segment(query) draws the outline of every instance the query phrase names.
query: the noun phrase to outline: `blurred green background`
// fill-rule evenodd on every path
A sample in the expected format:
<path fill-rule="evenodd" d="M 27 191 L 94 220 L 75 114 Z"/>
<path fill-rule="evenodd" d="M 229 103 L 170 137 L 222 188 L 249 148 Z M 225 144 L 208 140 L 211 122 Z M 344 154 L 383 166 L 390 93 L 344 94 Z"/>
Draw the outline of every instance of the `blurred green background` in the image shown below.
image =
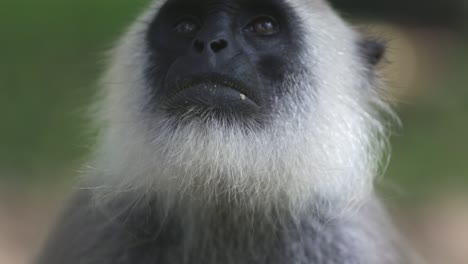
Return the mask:
<path fill-rule="evenodd" d="M 88 103 L 96 90 L 96 82 L 104 66 L 104 54 L 132 20 L 147 1 L 139 0 L 125 1 L 121 0 L 103 1 L 84 0 L 76 1 L 53 0 L 39 1 L 16 0 L 1 3 L 0 12 L 0 30 L 2 36 L 0 43 L 0 117 L 2 121 L 0 127 L 0 183 L 19 184 L 29 187 L 33 185 L 59 181 L 72 174 L 74 169 L 79 169 L 76 165 L 89 150 L 89 138 L 86 133 L 85 118 L 84 114 Z"/>
<path fill-rule="evenodd" d="M 0 0 L 0 200 L 0 237 L 2 233 L 2 203 L 7 214 L 13 215 L 18 199 L 23 207 L 32 207 L 25 197 L 46 197 L 52 193 L 68 192 L 72 181 L 79 175 L 79 171 L 93 145 L 93 136 L 86 120 L 86 109 L 97 89 L 96 81 L 105 67 L 105 53 L 131 22 L 147 4 L 149 0 Z M 403 124 L 402 128 L 396 130 L 392 139 L 393 153 L 383 186 L 388 198 L 400 201 L 403 205 L 426 199 L 440 192 L 468 193 L 468 33 L 465 21 L 466 1 L 422 1 L 412 5 L 404 1 L 337 1 L 336 5 L 344 16 L 362 25 L 375 24 L 362 27 L 387 39 L 389 47 L 387 60 L 381 66 L 398 103 L 397 108 Z M 0 264 L 2 253 L 0 240 Z M 45 206 L 39 202 L 38 207 Z"/>

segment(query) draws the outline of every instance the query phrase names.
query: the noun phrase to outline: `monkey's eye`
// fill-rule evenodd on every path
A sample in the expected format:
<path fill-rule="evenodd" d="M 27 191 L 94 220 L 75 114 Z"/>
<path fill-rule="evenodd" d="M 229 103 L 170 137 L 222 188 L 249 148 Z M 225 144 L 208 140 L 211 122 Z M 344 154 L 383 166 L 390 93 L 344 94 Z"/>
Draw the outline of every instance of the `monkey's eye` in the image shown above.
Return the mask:
<path fill-rule="evenodd" d="M 189 36 L 195 34 L 200 28 L 200 23 L 193 18 L 183 18 L 183 19 L 176 23 L 173 29 L 174 29 L 175 32 L 179 34 Z"/>
<path fill-rule="evenodd" d="M 256 18 L 245 27 L 246 31 L 261 35 L 271 35 L 275 34 L 279 32 L 279 26 L 275 19 L 269 16 L 264 16 L 264 15 Z"/>

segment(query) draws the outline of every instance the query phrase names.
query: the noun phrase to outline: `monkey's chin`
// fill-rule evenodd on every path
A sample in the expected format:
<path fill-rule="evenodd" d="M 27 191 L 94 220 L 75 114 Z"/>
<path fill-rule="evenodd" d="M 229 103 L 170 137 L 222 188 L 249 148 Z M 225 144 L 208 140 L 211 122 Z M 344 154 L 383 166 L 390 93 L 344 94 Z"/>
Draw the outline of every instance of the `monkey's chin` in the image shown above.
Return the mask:
<path fill-rule="evenodd" d="M 186 118 L 195 117 L 209 117 L 224 118 L 228 120 L 242 118 L 252 118 L 260 112 L 261 108 L 255 101 L 236 89 L 222 85 L 208 84 L 198 84 L 190 87 L 179 92 L 169 99 L 169 103 L 167 104 L 169 112 L 174 112 Z"/>

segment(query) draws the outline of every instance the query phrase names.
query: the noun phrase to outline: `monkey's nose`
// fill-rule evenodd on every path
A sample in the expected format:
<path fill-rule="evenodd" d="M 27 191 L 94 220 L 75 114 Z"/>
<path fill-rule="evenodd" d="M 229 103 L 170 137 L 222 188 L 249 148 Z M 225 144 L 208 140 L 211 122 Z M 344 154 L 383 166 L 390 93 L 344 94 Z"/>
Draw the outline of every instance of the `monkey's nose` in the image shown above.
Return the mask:
<path fill-rule="evenodd" d="M 210 47 L 213 52 L 216 53 L 217 53 L 224 49 L 228 46 L 228 42 L 226 40 L 222 39 L 218 39 L 218 40 L 213 41 L 210 43 Z"/>
<path fill-rule="evenodd" d="M 227 48 L 228 46 L 228 41 L 224 39 L 218 39 L 210 42 L 209 43 L 208 48 L 208 52 L 218 53 Z M 196 40 L 195 40 L 193 44 L 193 48 L 196 53 L 201 54 L 206 51 L 205 50 L 205 42 L 198 39 Z"/>

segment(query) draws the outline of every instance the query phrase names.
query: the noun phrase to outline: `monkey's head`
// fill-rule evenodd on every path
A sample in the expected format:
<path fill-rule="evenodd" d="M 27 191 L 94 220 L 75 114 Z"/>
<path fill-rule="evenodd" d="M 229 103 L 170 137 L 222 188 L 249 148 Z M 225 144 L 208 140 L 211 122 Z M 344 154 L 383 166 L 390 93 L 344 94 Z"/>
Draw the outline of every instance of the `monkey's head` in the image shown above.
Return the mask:
<path fill-rule="evenodd" d="M 168 0 L 156 2 L 134 25 L 115 50 L 110 70 L 104 81 L 105 89 L 102 111 L 103 125 L 102 142 L 98 149 L 95 168 L 102 185 L 117 194 L 123 191 L 153 193 L 166 197 L 189 197 L 193 201 L 210 202 L 224 199 L 249 204 L 277 202 L 301 207 L 306 201 L 337 201 L 337 205 L 357 202 L 370 192 L 385 143 L 385 127 L 379 120 L 380 113 L 389 109 L 379 96 L 375 68 L 383 54 L 383 45 L 367 40 L 340 19 L 327 4 L 320 0 Z"/>

